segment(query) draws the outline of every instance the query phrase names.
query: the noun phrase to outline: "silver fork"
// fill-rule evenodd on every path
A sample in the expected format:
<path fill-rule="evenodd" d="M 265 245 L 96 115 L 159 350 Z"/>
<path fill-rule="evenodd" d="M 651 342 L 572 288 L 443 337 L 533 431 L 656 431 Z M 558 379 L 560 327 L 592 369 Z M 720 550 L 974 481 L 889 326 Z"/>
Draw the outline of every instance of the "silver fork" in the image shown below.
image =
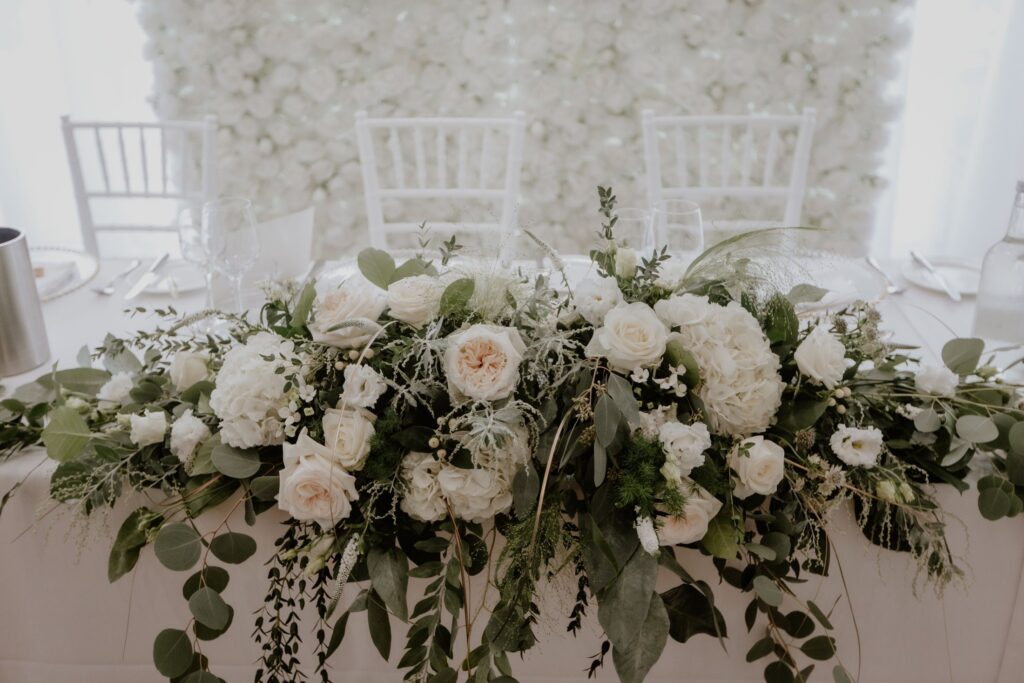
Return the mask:
<path fill-rule="evenodd" d="M 109 296 L 115 293 L 118 284 L 122 281 L 141 265 L 141 259 L 133 259 L 124 270 L 117 274 L 103 287 L 96 287 L 92 290 L 100 295 Z"/>
<path fill-rule="evenodd" d="M 896 284 L 888 274 L 872 256 L 866 256 L 865 259 L 869 266 L 881 275 L 884 279 L 886 283 L 886 292 L 890 295 L 898 295 L 905 291 L 905 287 Z"/>

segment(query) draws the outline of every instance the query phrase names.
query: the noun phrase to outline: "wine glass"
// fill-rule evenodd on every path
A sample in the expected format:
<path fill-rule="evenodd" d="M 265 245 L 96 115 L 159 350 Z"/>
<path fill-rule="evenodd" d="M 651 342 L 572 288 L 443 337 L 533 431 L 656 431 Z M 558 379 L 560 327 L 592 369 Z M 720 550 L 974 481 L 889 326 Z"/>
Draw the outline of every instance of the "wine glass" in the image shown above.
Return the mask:
<path fill-rule="evenodd" d="M 203 272 L 206 285 L 205 307 L 209 309 L 213 307 L 213 279 L 214 271 L 210 251 L 208 236 L 203 224 L 201 213 L 190 207 L 179 212 L 177 221 L 179 245 L 182 257 L 186 261 L 195 265 Z"/>
<path fill-rule="evenodd" d="M 692 262 L 704 249 L 703 227 L 700 207 L 692 201 L 680 199 L 655 201 L 652 213 L 653 230 L 656 248 L 667 247 L 670 254 Z"/>
<path fill-rule="evenodd" d="M 241 313 L 245 310 L 242 294 L 242 281 L 245 274 L 256 264 L 260 249 L 252 204 L 248 198 L 231 197 L 207 202 L 203 205 L 202 218 L 202 227 L 205 233 L 212 266 L 230 280 L 233 292 L 236 312 Z"/>
<path fill-rule="evenodd" d="M 648 254 L 652 251 L 654 244 L 651 232 L 651 216 L 647 210 L 639 208 L 623 208 L 616 210 L 617 220 L 613 228 L 613 234 L 616 248 L 629 248 L 641 254 Z"/>

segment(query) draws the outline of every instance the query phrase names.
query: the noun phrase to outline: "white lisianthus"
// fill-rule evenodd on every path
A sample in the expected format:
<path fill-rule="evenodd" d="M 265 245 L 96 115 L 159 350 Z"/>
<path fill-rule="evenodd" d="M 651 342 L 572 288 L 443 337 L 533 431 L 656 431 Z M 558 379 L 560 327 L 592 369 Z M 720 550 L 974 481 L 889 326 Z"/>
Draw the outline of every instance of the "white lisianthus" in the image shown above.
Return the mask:
<path fill-rule="evenodd" d="M 404 512 L 414 519 L 425 522 L 437 521 L 445 517 L 447 513 L 445 501 L 438 483 L 437 476 L 443 464 L 430 453 L 410 452 L 403 459 L 401 466 L 401 475 L 405 490 L 399 505 Z"/>
<path fill-rule="evenodd" d="M 439 278 L 429 275 L 418 275 L 401 279 L 391 284 L 387 291 L 387 304 L 390 317 L 418 328 L 438 315 L 440 307 L 440 301 L 446 287 Z"/>
<path fill-rule="evenodd" d="M 784 477 L 785 458 L 783 449 L 773 442 L 765 440 L 763 436 L 754 436 L 745 439 L 732 448 L 728 456 L 728 464 L 735 474 L 737 480 L 735 484 L 733 495 L 738 498 L 743 499 L 755 494 L 768 495 L 773 494 Z"/>
<path fill-rule="evenodd" d="M 579 314 L 592 325 L 599 326 L 604 322 L 605 315 L 612 309 L 623 301 L 622 293 L 615 279 L 608 277 L 600 277 L 598 278 L 586 278 L 578 284 L 574 293 L 574 303 Z"/>
<path fill-rule="evenodd" d="M 197 446 L 211 436 L 211 432 L 205 423 L 193 414 L 192 409 L 187 409 L 172 423 L 170 439 L 170 451 L 184 463 L 192 456 Z"/>
<path fill-rule="evenodd" d="M 476 324 L 464 330 L 454 333 L 448 337 L 444 363 L 450 394 L 457 399 L 467 398 L 484 401 L 493 401 L 505 398 L 513 393 L 519 378 L 519 366 L 525 351 L 525 346 L 518 331 L 514 328 L 482 324 Z"/>
<path fill-rule="evenodd" d="M 162 442 L 167 429 L 166 413 L 160 409 L 156 411 L 146 411 L 143 415 L 130 415 L 130 440 L 140 447 Z"/>
<path fill-rule="evenodd" d="M 627 279 L 633 278 L 637 270 L 638 260 L 637 252 L 634 249 L 627 247 L 616 248 L 614 266 L 616 276 Z"/>
<path fill-rule="evenodd" d="M 205 379 L 208 374 L 208 354 L 201 352 L 184 350 L 176 353 L 172 359 L 168 370 L 168 374 L 176 390 L 180 392 Z"/>
<path fill-rule="evenodd" d="M 283 447 L 283 459 L 284 467 L 280 475 L 280 488 L 277 498 L 279 507 L 297 520 L 317 522 L 323 529 L 333 529 L 336 524 L 351 514 L 352 502 L 359 498 L 355 477 L 342 468 L 325 447 L 315 441 L 303 429 L 295 443 L 285 443 Z"/>
<path fill-rule="evenodd" d="M 668 469 L 668 475 L 664 467 L 662 472 L 666 475 L 666 479 L 678 481 L 679 477 L 688 477 L 692 470 L 703 465 L 705 458 L 704 453 L 711 445 L 710 434 L 706 425 L 702 423 L 685 424 L 678 422 L 667 422 L 660 427 L 658 434 L 659 440 L 665 452 Z"/>
<path fill-rule="evenodd" d="M 131 374 L 127 372 L 117 372 L 108 381 L 101 386 L 97 394 L 97 400 L 111 404 L 120 404 L 126 402 L 129 398 L 130 392 L 134 384 Z"/>
<path fill-rule="evenodd" d="M 226 353 L 221 367 L 215 379 L 216 387 L 210 395 L 210 407 L 221 421 L 221 438 L 224 443 L 239 448 L 281 444 L 285 437 L 282 411 L 286 414 L 291 399 L 285 388 L 288 373 L 278 373 L 279 368 L 293 369 L 292 363 L 297 357 L 293 343 L 269 332 L 259 332 L 242 344 L 235 346 Z"/>
<path fill-rule="evenodd" d="M 670 545 L 694 543 L 702 539 L 707 533 L 710 521 L 717 515 L 723 504 L 702 487 L 690 480 L 684 480 L 679 483 L 680 491 L 686 499 L 681 514 L 664 518 L 658 534 L 662 545 Z"/>
<path fill-rule="evenodd" d="M 640 302 L 620 304 L 606 314 L 603 325 L 596 330 L 586 349 L 586 356 L 591 357 L 604 357 L 614 369 L 631 372 L 637 368 L 655 366 L 660 362 L 665 352 L 668 332 L 665 326 L 650 307 Z"/>
<path fill-rule="evenodd" d="M 464 469 L 446 463 L 436 477 L 441 492 L 458 518 L 473 522 L 483 522 L 509 510 L 512 504 L 511 483 L 495 471 L 485 468 Z"/>
<path fill-rule="evenodd" d="M 927 365 L 923 367 L 915 373 L 915 388 L 920 392 L 931 395 L 945 397 L 953 396 L 959 383 L 959 378 L 957 374 L 944 367 Z"/>
<path fill-rule="evenodd" d="M 832 390 L 841 379 L 846 369 L 845 348 L 840 340 L 822 325 L 818 325 L 811 331 L 799 345 L 794 354 L 794 358 L 801 373 L 807 376 L 813 384 L 821 384 Z"/>
<path fill-rule="evenodd" d="M 655 555 L 658 551 L 660 545 L 659 536 L 654 527 L 653 520 L 647 515 L 636 518 L 635 528 L 642 548 L 650 555 Z"/>
<path fill-rule="evenodd" d="M 386 306 L 386 298 L 381 290 L 361 277 L 353 277 L 335 288 L 318 295 L 313 310 L 314 318 L 309 327 L 314 340 L 337 348 L 354 348 L 363 346 L 381 329 L 377 321 Z"/>
<path fill-rule="evenodd" d="M 387 386 L 382 376 L 372 368 L 363 364 L 350 364 L 344 368 L 344 385 L 340 400 L 348 407 L 372 408 L 386 390 Z"/>
<path fill-rule="evenodd" d="M 784 384 L 779 374 L 780 362 L 755 318 L 736 301 L 721 307 L 705 298 L 683 293 L 655 304 L 655 311 L 665 324 L 679 330 L 670 336 L 670 346 L 677 343 L 694 357 L 700 370 L 702 380 L 698 394 L 706 408 L 708 425 L 713 433 L 741 436 L 762 432 L 772 424 L 781 402 Z"/>
<path fill-rule="evenodd" d="M 829 442 L 832 450 L 838 458 L 850 467 L 862 467 L 869 469 L 876 465 L 884 443 L 882 431 L 874 427 L 860 428 L 845 426 L 840 426 L 836 432 L 831 436 Z"/>
<path fill-rule="evenodd" d="M 375 418 L 371 412 L 357 408 L 348 408 L 344 409 L 326 409 L 323 420 L 325 447 L 334 459 L 347 470 L 352 471 L 361 470 L 370 451 L 370 440 L 375 434 L 373 423 Z"/>

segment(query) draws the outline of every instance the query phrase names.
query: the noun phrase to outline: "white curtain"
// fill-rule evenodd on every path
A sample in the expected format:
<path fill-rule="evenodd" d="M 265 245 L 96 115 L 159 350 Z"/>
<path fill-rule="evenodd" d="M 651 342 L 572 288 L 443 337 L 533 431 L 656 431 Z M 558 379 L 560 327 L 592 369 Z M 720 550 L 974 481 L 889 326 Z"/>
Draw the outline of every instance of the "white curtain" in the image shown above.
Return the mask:
<path fill-rule="evenodd" d="M 25 230 L 31 245 L 80 245 L 80 232 L 58 118 L 64 113 L 76 118 L 151 120 L 154 116 L 147 99 L 152 83 L 151 67 L 142 57 L 144 35 L 134 16 L 134 5 L 126 0 L 0 0 L 0 218 L 4 223 Z"/>
<path fill-rule="evenodd" d="M 896 157 L 892 212 L 875 233 L 875 252 L 901 258 L 914 246 L 937 255 L 979 260 L 984 251 L 1004 234 L 1016 180 L 1024 177 L 1024 12 L 1023 0 L 919 0 L 915 9 L 913 41 L 909 58 L 904 116 L 893 146 Z"/>

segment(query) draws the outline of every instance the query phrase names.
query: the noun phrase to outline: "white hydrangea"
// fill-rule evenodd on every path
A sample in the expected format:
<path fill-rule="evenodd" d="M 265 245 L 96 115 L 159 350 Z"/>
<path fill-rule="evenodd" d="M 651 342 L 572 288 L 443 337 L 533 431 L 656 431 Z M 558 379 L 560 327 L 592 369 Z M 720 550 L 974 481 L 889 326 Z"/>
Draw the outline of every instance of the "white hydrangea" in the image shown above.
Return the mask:
<path fill-rule="evenodd" d="M 221 438 L 224 443 L 239 448 L 282 444 L 285 438 L 285 419 L 291 399 L 290 393 L 285 391 L 288 373 L 277 373 L 279 367 L 293 369 L 292 360 L 297 359 L 292 342 L 268 332 L 260 332 L 249 338 L 246 343 L 235 346 L 225 354 L 222 366 L 215 379 L 216 387 L 210 395 L 210 407 L 221 421 Z"/>
<path fill-rule="evenodd" d="M 608 277 L 597 277 L 583 279 L 577 286 L 574 292 L 574 302 L 577 312 L 590 324 L 596 326 L 603 324 L 605 315 L 616 306 L 623 301 L 622 293 L 615 279 Z"/>
<path fill-rule="evenodd" d="M 784 384 L 779 374 L 780 360 L 771 350 L 769 342 L 754 317 L 735 301 L 723 306 L 712 303 L 705 297 L 683 294 L 658 302 L 654 310 L 665 324 L 675 331 L 670 337 L 670 345 L 674 340 L 695 357 L 702 379 L 698 394 L 706 408 L 709 428 L 716 434 L 743 436 L 762 432 L 771 425 L 780 406 Z"/>

